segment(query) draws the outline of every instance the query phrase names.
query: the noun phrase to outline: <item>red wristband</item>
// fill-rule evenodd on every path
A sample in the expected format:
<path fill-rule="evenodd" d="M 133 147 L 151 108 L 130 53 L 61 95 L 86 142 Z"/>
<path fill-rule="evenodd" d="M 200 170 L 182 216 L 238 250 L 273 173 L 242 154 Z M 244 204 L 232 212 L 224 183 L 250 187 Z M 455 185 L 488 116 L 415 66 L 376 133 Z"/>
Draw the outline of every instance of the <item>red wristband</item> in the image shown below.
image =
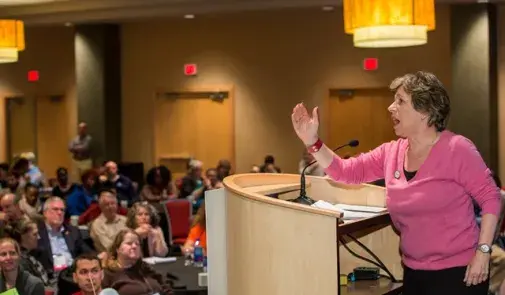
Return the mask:
<path fill-rule="evenodd" d="M 308 152 L 311 153 L 315 153 L 319 151 L 323 145 L 323 141 L 322 143 L 321 139 L 318 139 L 314 144 L 308 147 L 307 148 Z"/>

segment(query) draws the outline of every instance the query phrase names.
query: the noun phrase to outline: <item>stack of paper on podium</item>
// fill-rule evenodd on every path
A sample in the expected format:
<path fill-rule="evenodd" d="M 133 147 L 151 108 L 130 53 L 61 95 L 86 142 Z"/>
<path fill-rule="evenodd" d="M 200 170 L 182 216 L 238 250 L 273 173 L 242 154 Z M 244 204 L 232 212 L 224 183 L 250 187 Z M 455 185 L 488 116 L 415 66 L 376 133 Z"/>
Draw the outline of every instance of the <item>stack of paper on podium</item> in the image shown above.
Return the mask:
<path fill-rule="evenodd" d="M 339 240 L 351 234 L 372 250 L 383 262 L 398 280 L 403 278 L 403 272 L 399 251 L 399 238 L 390 225 L 391 221 L 385 207 L 385 188 L 369 185 L 347 185 L 322 177 L 307 176 L 306 188 L 308 197 L 320 202 L 321 206 L 308 206 L 286 201 L 299 196 L 300 176 L 292 174 L 261 174 L 235 174 L 224 179 L 224 188 L 206 192 L 207 244 L 209 295 L 249 295 L 266 294 L 270 295 L 343 294 L 385 294 L 391 290 L 398 289 L 398 285 L 388 284 L 386 279 L 379 279 L 381 287 L 365 286 L 340 287 L 338 282 L 341 274 L 345 275 L 358 266 L 373 266 L 356 258 L 340 245 Z M 359 255 L 370 257 L 367 253 L 352 242 L 345 243 Z M 353 218 L 343 225 L 342 218 Z"/>
<path fill-rule="evenodd" d="M 324 200 L 320 200 L 315 202 L 312 206 L 317 208 L 329 210 L 332 210 L 343 213 L 343 220 L 351 220 L 374 217 L 378 215 L 387 211 L 386 208 L 379 207 L 365 206 L 354 205 L 340 204 L 336 204 L 334 205 Z"/>

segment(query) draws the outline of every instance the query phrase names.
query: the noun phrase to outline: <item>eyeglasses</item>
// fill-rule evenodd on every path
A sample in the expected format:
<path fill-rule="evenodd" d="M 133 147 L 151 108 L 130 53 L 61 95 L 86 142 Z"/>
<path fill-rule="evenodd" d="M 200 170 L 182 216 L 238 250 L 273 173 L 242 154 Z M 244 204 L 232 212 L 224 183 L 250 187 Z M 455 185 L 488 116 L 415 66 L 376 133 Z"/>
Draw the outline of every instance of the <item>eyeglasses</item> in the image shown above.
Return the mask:
<path fill-rule="evenodd" d="M 57 211 L 61 212 L 65 212 L 65 208 L 52 207 L 48 208 L 48 209 L 54 212 L 59 212 Z"/>

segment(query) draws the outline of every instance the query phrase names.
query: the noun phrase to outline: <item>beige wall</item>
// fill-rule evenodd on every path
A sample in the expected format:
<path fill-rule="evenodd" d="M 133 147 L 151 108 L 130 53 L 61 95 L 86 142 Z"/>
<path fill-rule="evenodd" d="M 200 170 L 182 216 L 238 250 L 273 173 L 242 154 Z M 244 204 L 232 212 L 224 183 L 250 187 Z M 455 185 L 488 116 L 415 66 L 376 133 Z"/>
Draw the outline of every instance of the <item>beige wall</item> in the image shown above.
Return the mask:
<path fill-rule="evenodd" d="M 130 23 L 123 25 L 123 154 L 126 161 L 143 161 L 148 167 L 153 161 L 152 119 L 154 93 L 156 89 L 177 90 L 190 86 L 235 85 L 236 154 L 236 165 L 239 172 L 247 171 L 252 163 L 261 163 L 265 154 L 275 154 L 279 166 L 285 171 L 295 172 L 303 146 L 291 129 L 290 115 L 292 107 L 302 100 L 310 106 L 321 105 L 328 88 L 355 88 L 387 86 L 391 79 L 404 73 L 422 69 L 432 71 L 449 85 L 451 77 L 451 62 L 449 38 L 449 7 L 437 7 L 437 30 L 429 35 L 429 42 L 427 46 L 390 50 L 357 49 L 352 46 L 352 37 L 344 35 L 341 12 L 323 13 L 317 9 L 241 14 L 216 17 L 198 17 L 193 20 L 161 21 Z M 379 57 L 380 64 L 377 72 L 368 73 L 362 70 L 361 64 L 364 57 Z M 185 77 L 182 71 L 183 63 L 194 62 L 199 66 L 199 77 Z"/>
<path fill-rule="evenodd" d="M 70 139 L 70 136 L 76 133 L 76 115 L 77 111 L 76 107 L 74 61 L 74 51 L 73 28 L 59 27 L 31 28 L 26 28 L 26 41 L 27 49 L 21 53 L 19 62 L 10 64 L 0 64 L 0 161 L 4 161 L 7 159 L 6 148 L 5 117 L 4 98 L 8 96 L 17 95 L 22 95 L 28 98 L 38 96 L 59 95 L 63 94 L 66 95 L 67 102 L 66 106 L 70 115 L 69 117 L 68 134 L 62 134 Z M 27 72 L 30 70 L 38 70 L 40 73 L 40 80 L 35 83 L 31 83 L 27 82 Z M 26 136 L 32 136 L 30 133 Z"/>

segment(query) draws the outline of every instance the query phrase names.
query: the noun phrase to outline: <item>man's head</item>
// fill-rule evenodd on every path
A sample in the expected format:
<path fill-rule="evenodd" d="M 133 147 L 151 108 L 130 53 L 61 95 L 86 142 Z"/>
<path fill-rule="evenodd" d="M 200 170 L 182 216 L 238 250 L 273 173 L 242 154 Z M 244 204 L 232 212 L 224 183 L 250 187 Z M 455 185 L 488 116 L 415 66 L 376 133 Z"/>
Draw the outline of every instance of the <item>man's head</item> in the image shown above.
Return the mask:
<path fill-rule="evenodd" d="M 6 193 L 0 197 L 0 205 L 2 209 L 8 217 L 10 221 L 11 220 L 14 221 L 20 219 L 23 214 L 19 206 L 19 202 L 21 198 L 21 197 L 11 193 Z"/>
<path fill-rule="evenodd" d="M 25 186 L 25 196 L 27 203 L 31 205 L 31 206 L 35 206 L 39 196 L 39 188 L 35 185 L 31 183 L 27 183 Z"/>
<path fill-rule="evenodd" d="M 62 185 L 66 185 L 68 182 L 68 171 L 66 168 L 62 167 L 61 167 L 57 169 L 56 174 L 57 179 L 58 183 Z"/>
<path fill-rule="evenodd" d="M 109 161 L 105 163 L 105 167 L 108 175 L 110 177 L 114 177 L 116 176 L 118 172 L 118 168 L 116 163 L 113 161 Z"/>
<path fill-rule="evenodd" d="M 47 224 L 54 227 L 58 227 L 62 225 L 64 220 L 65 212 L 66 209 L 64 201 L 58 197 L 52 197 L 47 199 L 44 205 L 43 215 Z"/>
<path fill-rule="evenodd" d="M 84 294 L 95 294 L 101 292 L 101 286 L 103 278 L 103 271 L 98 257 L 90 253 L 86 253 L 79 256 L 75 259 L 72 266 L 73 280 L 79 287 Z"/>
<path fill-rule="evenodd" d="M 210 182 L 213 187 L 219 180 L 218 177 L 218 172 L 216 168 L 210 168 L 206 170 L 206 176 L 207 178 Z"/>
<path fill-rule="evenodd" d="M 118 206 L 117 205 L 117 199 L 116 195 L 114 191 L 110 189 L 102 189 L 99 194 L 98 201 L 100 208 L 102 212 L 106 218 L 112 220 L 115 218 L 117 211 Z"/>
<path fill-rule="evenodd" d="M 84 136 L 87 135 L 87 124 L 85 122 L 81 122 L 80 124 L 79 122 L 78 129 L 78 133 L 80 136 Z"/>

